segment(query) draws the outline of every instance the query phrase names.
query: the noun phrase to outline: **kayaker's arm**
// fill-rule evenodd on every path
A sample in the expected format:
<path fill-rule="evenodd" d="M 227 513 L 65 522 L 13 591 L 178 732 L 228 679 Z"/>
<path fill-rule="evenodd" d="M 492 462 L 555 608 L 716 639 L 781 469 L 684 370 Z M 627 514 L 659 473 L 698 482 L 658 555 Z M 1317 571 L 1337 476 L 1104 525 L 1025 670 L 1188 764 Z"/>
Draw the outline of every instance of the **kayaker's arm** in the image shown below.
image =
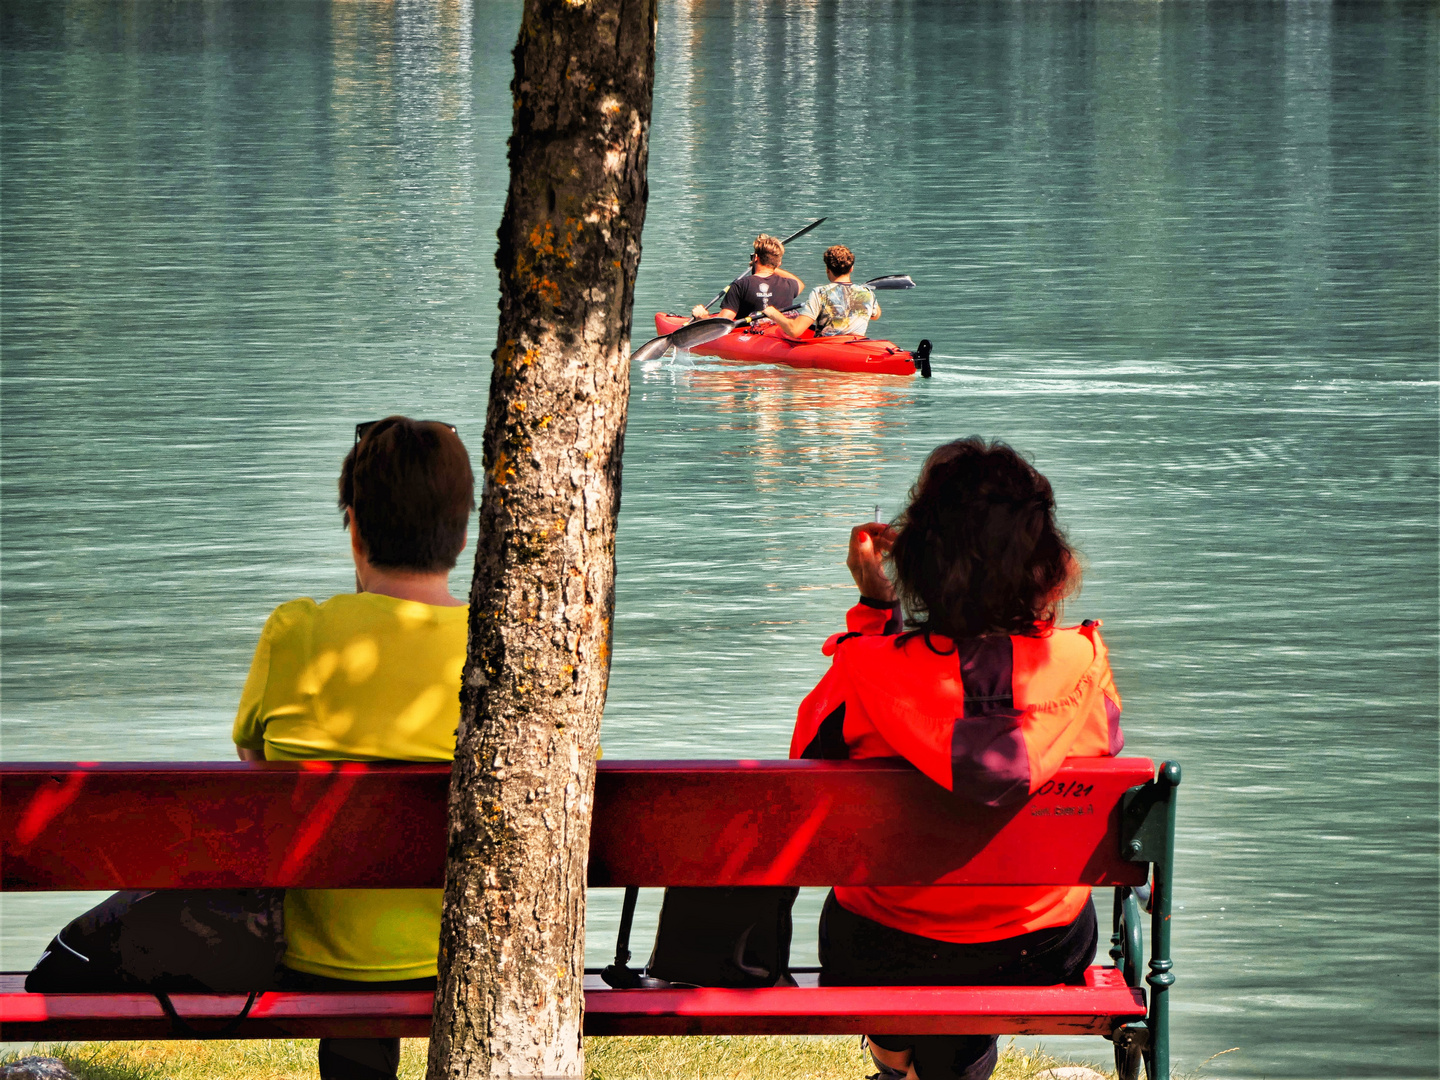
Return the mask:
<path fill-rule="evenodd" d="M 786 278 L 795 281 L 797 285 L 797 295 L 804 290 L 804 281 L 796 275 L 777 267 L 771 271 L 774 275 Z"/>
<path fill-rule="evenodd" d="M 745 274 L 731 282 L 720 298 L 722 306 L 717 316 L 733 320 L 740 305 L 744 298 L 740 286 Z M 692 318 L 699 319 L 711 317 L 707 306 L 696 305 L 692 310 Z M 754 259 L 752 255 L 751 268 L 754 269 Z"/>
<path fill-rule="evenodd" d="M 792 317 L 787 316 L 775 306 L 771 305 L 765 308 L 763 314 L 773 321 L 789 336 L 793 338 L 798 338 L 813 324 L 814 320 L 810 315 L 802 313 Z"/>

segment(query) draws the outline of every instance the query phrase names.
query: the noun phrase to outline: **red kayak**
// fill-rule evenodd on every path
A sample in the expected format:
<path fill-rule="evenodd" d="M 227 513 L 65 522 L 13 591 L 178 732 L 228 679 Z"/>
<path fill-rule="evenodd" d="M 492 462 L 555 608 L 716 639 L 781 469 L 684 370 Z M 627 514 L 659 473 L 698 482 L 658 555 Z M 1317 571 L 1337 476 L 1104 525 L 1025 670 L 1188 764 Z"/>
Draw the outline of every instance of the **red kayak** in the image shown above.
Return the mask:
<path fill-rule="evenodd" d="M 722 337 L 689 350 L 698 355 L 715 356 L 740 361 L 781 364 L 797 368 L 816 368 L 847 372 L 866 372 L 907 376 L 914 375 L 918 369 L 928 378 L 930 345 L 926 340 L 913 352 L 905 350 L 891 342 L 852 335 L 817 337 L 808 329 L 800 340 L 785 335 L 776 324 L 766 320 L 757 324 L 738 327 Z M 654 318 L 658 336 L 668 335 L 689 321 L 687 316 L 658 312 Z"/>

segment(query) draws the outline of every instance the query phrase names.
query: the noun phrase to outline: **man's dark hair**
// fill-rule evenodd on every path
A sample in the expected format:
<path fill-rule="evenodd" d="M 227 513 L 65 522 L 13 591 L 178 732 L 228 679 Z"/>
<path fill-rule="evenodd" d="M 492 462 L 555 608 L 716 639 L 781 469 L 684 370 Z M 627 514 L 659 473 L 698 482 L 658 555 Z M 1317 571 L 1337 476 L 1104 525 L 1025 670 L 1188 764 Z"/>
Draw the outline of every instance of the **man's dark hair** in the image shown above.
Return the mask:
<path fill-rule="evenodd" d="M 782 260 L 784 252 L 784 244 L 776 238 L 762 233 L 756 238 L 753 249 L 755 258 L 763 265 L 770 267 L 778 267 Z"/>
<path fill-rule="evenodd" d="M 466 449 L 456 434 L 445 424 L 417 421 L 394 415 L 373 425 L 345 458 L 339 481 L 339 503 L 347 525 L 352 514 L 367 557 L 374 566 L 428 573 L 451 570 L 463 549 L 469 516 L 474 509 L 474 479 Z"/>
<path fill-rule="evenodd" d="M 911 501 L 897 524 L 899 532 L 890 554 L 898 592 L 916 630 L 961 639 L 999 633 L 1036 636 L 1053 626 L 1060 603 L 1078 581 L 1078 562 L 1055 521 L 1053 492 L 1049 481 L 1007 444 L 972 437 L 945 444 L 931 452 L 911 493 Z"/>
<path fill-rule="evenodd" d="M 854 264 L 854 256 L 848 248 L 842 245 L 833 245 L 823 253 L 823 260 L 828 269 L 837 275 L 841 275 L 850 271 Z"/>

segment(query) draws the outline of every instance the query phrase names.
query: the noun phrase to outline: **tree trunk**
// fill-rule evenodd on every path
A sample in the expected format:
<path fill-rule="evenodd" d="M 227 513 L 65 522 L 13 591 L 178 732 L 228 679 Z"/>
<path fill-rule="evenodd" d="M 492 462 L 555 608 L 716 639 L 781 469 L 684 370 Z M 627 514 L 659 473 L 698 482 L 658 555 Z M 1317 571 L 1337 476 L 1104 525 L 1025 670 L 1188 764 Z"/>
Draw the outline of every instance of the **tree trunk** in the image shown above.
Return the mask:
<path fill-rule="evenodd" d="M 655 0 L 526 0 L 516 49 L 510 188 L 499 235 L 500 317 L 484 439 L 484 482 L 470 610 L 470 636 L 449 801 L 449 833 L 439 972 L 427 1078 L 583 1077 L 582 1023 L 586 864 L 600 721 L 606 694 L 614 592 L 614 545 L 628 389 L 628 334 L 647 193 L 646 174 L 654 63 Z"/>

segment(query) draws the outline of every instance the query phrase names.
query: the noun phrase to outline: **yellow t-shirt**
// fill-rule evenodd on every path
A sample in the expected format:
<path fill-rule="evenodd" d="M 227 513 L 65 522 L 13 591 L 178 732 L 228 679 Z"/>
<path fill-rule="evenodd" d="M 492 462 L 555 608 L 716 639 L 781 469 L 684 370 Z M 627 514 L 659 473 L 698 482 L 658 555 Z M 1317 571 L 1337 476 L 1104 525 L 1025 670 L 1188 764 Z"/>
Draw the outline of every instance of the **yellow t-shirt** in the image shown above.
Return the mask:
<path fill-rule="evenodd" d="M 243 692 L 232 735 L 237 746 L 263 751 L 268 760 L 376 760 L 451 761 L 459 715 L 459 689 L 467 642 L 468 606 L 436 607 L 376 594 L 340 594 L 319 605 L 305 597 L 279 606 L 266 621 Z M 285 899 L 286 966 L 305 973 L 365 982 L 422 978 L 436 975 L 442 891 L 423 889 L 367 890 L 291 890 Z"/>

